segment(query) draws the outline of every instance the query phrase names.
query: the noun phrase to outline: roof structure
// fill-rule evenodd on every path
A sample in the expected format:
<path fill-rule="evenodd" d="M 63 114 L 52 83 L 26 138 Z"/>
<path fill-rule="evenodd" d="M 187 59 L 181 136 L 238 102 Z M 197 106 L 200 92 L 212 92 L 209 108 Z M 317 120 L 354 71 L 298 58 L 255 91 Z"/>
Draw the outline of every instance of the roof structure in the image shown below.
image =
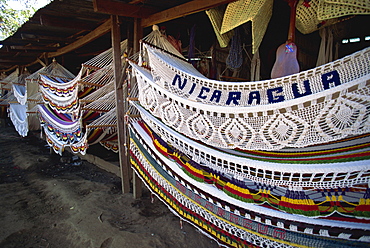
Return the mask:
<path fill-rule="evenodd" d="M 148 27 L 154 24 L 159 23 L 201 11 L 222 4 L 232 2 L 232 0 L 200 0 L 173 0 L 169 1 L 161 0 L 127 0 L 123 1 L 105 0 L 55 0 L 43 8 L 39 9 L 32 18 L 20 27 L 15 34 L 0 42 L 3 46 L 0 50 L 0 71 L 10 71 L 19 66 L 23 66 L 28 67 L 38 63 L 45 63 L 46 59 L 63 56 L 62 60 L 67 60 L 72 56 L 77 66 L 83 61 L 111 47 L 110 33 L 111 27 L 110 14 L 121 16 L 122 21 L 130 21 L 134 18 L 140 18 L 142 22 L 142 27 Z M 125 25 L 122 25 L 122 35 L 126 34 Z"/>

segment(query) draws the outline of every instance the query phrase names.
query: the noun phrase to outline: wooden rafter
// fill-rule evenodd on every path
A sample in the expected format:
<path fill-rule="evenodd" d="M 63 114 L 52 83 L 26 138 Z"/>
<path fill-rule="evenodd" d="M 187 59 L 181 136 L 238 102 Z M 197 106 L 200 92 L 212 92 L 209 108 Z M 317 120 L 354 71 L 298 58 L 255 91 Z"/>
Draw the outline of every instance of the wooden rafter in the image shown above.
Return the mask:
<path fill-rule="evenodd" d="M 107 33 L 111 31 L 111 19 L 108 19 L 108 20 L 97 28 L 86 35 L 85 36 L 70 44 L 57 50 L 58 51 L 48 53 L 47 56 L 49 58 L 56 57 L 72 51 L 83 46 Z"/>
<path fill-rule="evenodd" d="M 75 18 L 68 18 L 70 19 L 56 17 L 56 16 L 45 15 L 41 15 L 40 17 L 40 21 L 41 25 L 65 28 L 83 30 L 89 31 L 94 29 L 95 23 L 91 22 L 92 23 L 85 22 L 87 21 L 82 21 Z"/>
<path fill-rule="evenodd" d="M 53 36 L 42 35 L 38 34 L 22 33 L 21 34 L 21 39 L 24 40 L 34 41 L 38 42 L 45 41 L 51 41 L 64 42 L 69 43 L 74 41 L 73 39 L 69 38 Z"/>
<path fill-rule="evenodd" d="M 54 51 L 58 49 L 57 47 L 50 47 L 40 46 L 24 45 L 23 46 L 19 45 L 14 45 L 9 47 L 11 48 L 9 49 L 16 50 L 30 50 L 47 51 Z"/>
<path fill-rule="evenodd" d="M 156 24 L 172 20 L 178 18 L 182 17 L 209 9 L 225 4 L 235 1 L 236 0 L 193 0 L 193 1 L 180 5 L 174 7 L 154 14 L 146 18 L 143 18 L 142 23 L 142 27 L 147 27 Z"/>
<path fill-rule="evenodd" d="M 142 27 L 147 27 L 156 24 L 168 21 L 188 15 L 192 14 L 216 7 L 220 5 L 227 4 L 236 0 L 194 0 L 174 7 L 163 11 L 157 12 L 153 9 L 140 5 L 136 5 L 130 4 L 141 2 L 141 0 L 133 0 L 128 4 L 111 0 L 93 0 L 94 11 L 114 15 L 129 17 L 142 18 Z"/>
<path fill-rule="evenodd" d="M 144 6 L 139 6 L 123 3 L 125 2 L 119 2 L 111 0 L 93 0 L 93 5 L 95 13 L 96 12 L 104 13 L 114 15 L 130 17 L 139 18 L 143 18 L 148 16 L 156 12 L 157 12 L 157 10 L 153 8 L 149 8 Z"/>

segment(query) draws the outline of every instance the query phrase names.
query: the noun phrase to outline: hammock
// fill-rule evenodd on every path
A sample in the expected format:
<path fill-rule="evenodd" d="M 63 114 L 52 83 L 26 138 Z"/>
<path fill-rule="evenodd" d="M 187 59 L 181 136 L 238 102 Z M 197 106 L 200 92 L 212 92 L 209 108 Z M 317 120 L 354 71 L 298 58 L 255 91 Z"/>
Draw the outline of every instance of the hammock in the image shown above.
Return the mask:
<path fill-rule="evenodd" d="M 338 140 L 351 135 L 357 135 L 369 132 L 369 124 L 367 120 L 369 104 L 368 97 L 370 88 L 365 84 L 370 77 L 370 47 L 352 55 L 311 70 L 283 78 L 272 80 L 248 83 L 235 83 L 221 82 L 207 79 L 199 74 L 192 66 L 177 58 L 156 49 L 148 47 L 152 75 L 133 63 L 131 64 L 137 76 L 140 92 L 139 99 L 141 104 L 154 115 L 160 118 L 166 125 L 187 136 L 213 146 L 223 148 L 238 148 L 250 150 L 277 150 L 286 147 L 303 147 Z M 253 99 L 253 103 L 246 100 L 241 96 L 248 96 Z"/>
<path fill-rule="evenodd" d="M 231 30 L 223 34 L 221 34 L 221 30 L 222 20 L 225 12 L 226 6 L 222 5 L 215 8 L 207 10 L 205 12 L 209 18 L 212 25 L 218 41 L 221 48 L 223 48 L 227 47 L 229 42 L 231 39 L 233 35 L 233 31 Z"/>
<path fill-rule="evenodd" d="M 187 221 L 224 245 L 238 247 L 254 246 L 273 247 L 312 246 L 317 247 L 329 245 L 334 245 L 340 247 L 346 247 L 353 245 L 365 245 L 362 241 L 367 241 L 368 224 L 348 221 L 341 221 L 333 219 L 324 219 L 310 218 L 277 210 L 261 205 L 247 203 L 229 196 L 212 185 L 195 180 L 187 174 L 175 160 L 167 158 L 157 150 L 150 137 L 141 127 L 138 123 L 133 122 L 130 131 L 131 143 L 130 141 L 131 162 L 134 170 L 152 192 L 159 198 L 177 215 L 182 219 Z M 269 193 L 261 187 L 260 198 L 266 197 Z M 350 234 L 359 232 L 358 236 L 354 237 Z"/>
<path fill-rule="evenodd" d="M 39 88 L 42 88 L 57 96 L 63 97 L 67 97 L 71 95 L 75 95 L 78 89 L 77 85 L 77 81 L 78 77 L 75 78 L 71 80 L 64 78 L 47 75 L 43 74 L 39 74 L 41 83 Z"/>
<path fill-rule="evenodd" d="M 82 136 L 81 133 L 80 120 L 72 121 L 70 117 L 67 115 L 56 113 L 47 105 L 39 105 L 38 112 L 39 110 L 39 115 L 41 124 L 44 128 L 44 129 L 48 128 L 54 135 L 58 140 L 64 144 L 69 144 L 80 140 Z"/>
<path fill-rule="evenodd" d="M 114 107 L 108 112 L 104 114 L 86 126 L 86 131 L 88 135 L 88 141 L 90 145 L 94 144 L 99 143 L 105 148 L 114 152 L 119 152 L 118 146 L 117 127 L 116 108 Z"/>
<path fill-rule="evenodd" d="M 182 135 L 168 128 L 161 122 L 152 116 L 143 108 L 135 102 L 131 102 L 140 112 L 143 119 L 151 129 L 153 129 L 164 141 L 169 143 L 178 150 L 190 157 L 196 162 L 209 167 L 210 169 L 231 175 L 238 180 L 243 180 L 247 178 L 256 182 L 264 183 L 275 186 L 279 186 L 293 188 L 334 188 L 338 186 L 347 187 L 362 183 L 367 183 L 369 178 L 362 177 L 363 173 L 370 170 L 367 160 L 369 159 L 370 151 L 370 137 L 354 139 L 344 142 L 338 142 L 331 144 L 302 149 L 295 149 L 291 151 L 271 152 L 245 151 L 244 153 L 231 150 L 218 150 L 205 146 Z"/>
<path fill-rule="evenodd" d="M 52 108 L 58 112 L 63 113 L 69 113 L 78 112 L 79 108 L 78 95 L 78 89 L 76 81 L 72 80 L 73 82 L 62 79 L 63 78 L 44 76 L 46 75 L 40 75 L 42 83 L 40 86 L 40 91 L 42 92 L 44 101 L 49 104 Z M 65 86 L 66 83 L 69 86 Z"/>
<path fill-rule="evenodd" d="M 1 84 L 2 89 L 10 90 L 12 82 L 13 83 L 18 81 L 19 72 L 17 68 L 15 71 L 14 71 L 6 77 L 1 79 L 0 82 L 0 86 Z"/>
<path fill-rule="evenodd" d="M 93 71 L 108 67 L 111 67 L 113 62 L 113 48 L 110 48 L 89 60 L 83 63 L 81 71 L 89 69 L 89 70 L 93 70 Z M 127 39 L 120 43 L 121 58 L 122 58 L 126 57 L 124 55 L 127 51 Z M 85 73 L 80 73 L 83 74 Z"/>
<path fill-rule="evenodd" d="M 25 105 L 20 104 L 16 103 L 10 103 L 9 106 L 8 110 L 9 116 L 17 132 L 23 137 L 27 136 L 28 130 L 27 113 L 27 106 Z"/>
<path fill-rule="evenodd" d="M 228 4 L 223 18 L 220 33 L 224 34 L 241 25 L 249 21 L 253 22 L 252 23 L 252 53 L 254 54 L 258 49 L 266 31 L 269 22 L 272 15 L 273 4 L 273 0 L 238 0 Z"/>
<path fill-rule="evenodd" d="M 65 149 L 65 147 L 70 147 L 72 152 L 75 153 L 80 153 L 85 156 L 88 145 L 84 136 L 78 142 L 70 144 L 67 144 L 62 142 L 57 138 L 53 132 L 44 126 L 44 131 L 46 136 L 46 140 L 49 146 L 53 148 L 54 152 L 60 155 L 61 156 Z"/>
<path fill-rule="evenodd" d="M 13 93 L 17 100 L 21 105 L 25 105 L 27 101 L 26 88 L 24 85 L 14 84 L 12 86 Z"/>
<path fill-rule="evenodd" d="M 336 18 L 329 19 L 323 20 L 319 20 L 318 13 L 318 7 L 321 0 L 311 0 L 308 5 L 303 5 L 305 4 L 301 3 L 297 5 L 296 16 L 296 28 L 303 34 L 308 34 L 318 30 L 325 27 L 335 24 L 340 21 Z"/>
<path fill-rule="evenodd" d="M 351 15 L 366 15 L 370 14 L 370 5 L 368 0 L 355 0 L 357 1 L 351 0 L 326 0 L 322 1 L 319 1 L 318 12 L 318 19 L 320 20 L 324 20 Z"/>
<path fill-rule="evenodd" d="M 108 65 L 110 66 L 105 67 L 94 72 L 85 77 L 81 78 L 78 82 L 78 83 L 86 86 L 89 87 L 99 88 L 104 86 L 108 84 L 114 80 L 114 73 L 112 65 Z"/>
<path fill-rule="evenodd" d="M 112 92 L 108 93 L 104 96 L 103 96 L 99 99 L 92 102 L 81 108 L 84 110 L 89 110 L 99 112 L 108 112 L 112 109 L 116 107 L 115 91 L 110 91 Z"/>
<path fill-rule="evenodd" d="M 68 81 L 69 81 L 75 78 L 75 75 L 74 75 L 69 71 L 61 65 L 54 59 L 53 59 L 52 63 L 47 66 L 40 69 L 26 78 L 27 81 L 35 83 L 39 83 L 40 81 L 40 75 L 45 75 L 55 77 L 62 78 Z"/>
<path fill-rule="evenodd" d="M 116 112 L 116 108 L 113 108 L 108 112 L 103 115 L 99 118 L 95 120 L 91 123 L 86 126 L 87 129 L 97 129 L 95 128 L 107 129 L 108 131 L 108 133 L 112 133 L 117 132 L 117 123 Z"/>
<path fill-rule="evenodd" d="M 139 122 L 141 127 L 151 138 L 156 150 L 166 157 L 176 162 L 188 176 L 197 181 L 214 185 L 220 190 L 232 197 L 241 201 L 260 205 L 266 204 L 271 208 L 294 214 L 313 217 L 328 217 L 335 213 L 343 219 L 357 217 L 368 218 L 368 211 L 358 213 L 355 208 L 361 205 L 361 200 L 367 192 L 370 172 L 368 162 L 370 153 L 368 139 L 366 145 L 367 161 L 361 163 L 349 161 L 342 161 L 336 154 L 340 152 L 332 152 L 327 157 L 332 164 L 328 166 L 322 164 L 320 167 L 306 164 L 299 164 L 297 173 L 289 160 L 284 157 L 278 166 L 277 162 L 265 160 L 256 162 L 249 158 L 236 157 L 228 154 L 222 157 L 222 153 L 205 147 L 189 145 L 186 139 L 182 140 L 169 136 L 171 143 L 166 142 L 143 123 Z M 336 208 L 323 207 L 322 203 L 326 201 L 326 195 L 322 192 L 338 192 L 342 195 L 340 201 L 347 204 L 338 203 Z M 349 157 L 353 154 L 357 161 L 361 159 L 357 157 L 360 153 L 347 148 L 344 156 Z M 263 190 L 269 191 L 268 195 L 260 198 Z M 324 157 L 316 156 L 318 160 Z M 352 182 L 354 175 L 358 176 Z M 187 153 L 180 151 L 187 149 Z M 233 163 L 236 159 L 240 163 Z M 349 167 L 342 171 L 342 167 Z M 285 203 L 291 201 L 290 205 Z M 345 181 L 346 177 L 350 182 Z M 345 192 L 352 192 L 350 195 Z M 185 149 L 180 146 L 185 146 Z"/>
<path fill-rule="evenodd" d="M 99 88 L 93 92 L 86 96 L 80 99 L 79 98 L 80 103 L 89 103 L 98 100 L 102 97 L 103 97 L 107 94 L 115 90 L 114 82 L 112 81 L 101 87 Z"/>
<path fill-rule="evenodd" d="M 190 64 L 170 54 L 145 44 L 149 55 L 153 77 L 157 83 L 167 90 L 180 96 L 186 98 L 211 105 L 242 107 L 260 105 L 269 105 L 284 102 L 302 97 L 316 94 L 332 88 L 336 86 L 343 85 L 359 79 L 366 80 L 370 73 L 370 47 L 328 64 L 303 72 L 285 77 L 276 79 L 254 82 L 226 82 L 207 79 Z"/>
<path fill-rule="evenodd" d="M 4 106 L 8 106 L 11 103 L 17 103 L 17 100 L 13 93 L 14 92 L 8 91 L 7 93 L 0 98 L 0 104 Z"/>

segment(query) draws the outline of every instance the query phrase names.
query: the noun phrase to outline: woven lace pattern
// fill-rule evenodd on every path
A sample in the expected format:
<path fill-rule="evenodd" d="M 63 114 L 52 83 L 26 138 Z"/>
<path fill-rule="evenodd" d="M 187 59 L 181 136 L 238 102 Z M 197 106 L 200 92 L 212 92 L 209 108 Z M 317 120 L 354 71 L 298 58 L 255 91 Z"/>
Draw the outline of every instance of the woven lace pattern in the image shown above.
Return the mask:
<path fill-rule="evenodd" d="M 296 28 L 303 34 L 308 34 L 313 32 L 321 28 L 332 25 L 338 22 L 339 21 L 335 18 L 330 19 L 323 21 L 318 19 L 318 8 L 320 0 L 312 0 L 309 2 L 309 6 L 302 5 L 302 1 L 298 4 L 296 14 Z"/>
<path fill-rule="evenodd" d="M 190 157 L 196 162 L 200 164 L 205 165 L 213 170 L 225 175 L 232 175 L 233 178 L 242 181 L 246 179 L 266 185 L 285 187 L 292 189 L 326 189 L 351 187 L 355 185 L 365 184 L 369 183 L 370 178 L 366 175 L 370 174 L 370 169 L 367 161 L 353 161 L 345 163 L 323 164 L 316 165 L 310 164 L 289 164 L 289 162 L 283 163 L 263 162 L 254 160 L 224 152 L 204 146 L 168 128 L 161 122 L 152 116 L 139 105 L 132 103 L 138 108 L 143 119 L 163 139 L 177 149 Z"/>
<path fill-rule="evenodd" d="M 222 23 L 223 15 L 225 11 L 225 6 L 221 6 L 211 9 L 205 11 L 210 20 L 219 43 L 221 48 L 227 47 L 229 42 L 233 35 L 233 31 L 232 30 L 223 34 L 221 34 L 221 27 Z"/>
<path fill-rule="evenodd" d="M 335 18 L 350 15 L 366 15 L 370 14 L 370 5 L 368 0 L 360 0 L 356 1 L 350 0 L 323 0 L 319 2 L 318 11 L 318 18 L 319 20 L 323 20 Z"/>
<path fill-rule="evenodd" d="M 189 100 L 168 91 L 153 81 L 150 74 L 145 72 L 137 66 L 132 65 L 136 72 L 140 90 L 139 99 L 141 104 L 155 116 L 159 117 L 166 125 L 187 136 L 216 147 L 233 149 L 238 148 L 252 150 L 277 150 L 287 147 L 303 147 L 316 144 L 320 144 L 340 139 L 350 135 L 356 135 L 369 132 L 369 97 L 370 89 L 369 74 L 347 83 L 316 94 L 281 103 L 251 107 L 232 107 L 208 105 Z"/>
<path fill-rule="evenodd" d="M 273 4 L 273 0 L 239 0 L 228 4 L 222 22 L 220 33 L 224 34 L 241 25 L 249 21 L 252 21 L 252 51 L 253 55 L 257 50 L 263 38 L 269 22 L 272 15 Z"/>

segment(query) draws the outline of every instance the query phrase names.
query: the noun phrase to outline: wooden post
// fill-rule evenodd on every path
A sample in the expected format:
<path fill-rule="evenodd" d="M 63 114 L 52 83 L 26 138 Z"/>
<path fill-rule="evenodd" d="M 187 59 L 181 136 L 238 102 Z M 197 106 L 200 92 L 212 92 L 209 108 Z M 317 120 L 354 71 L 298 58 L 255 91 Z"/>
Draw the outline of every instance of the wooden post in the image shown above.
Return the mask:
<path fill-rule="evenodd" d="M 133 40 L 133 52 L 135 53 L 139 51 L 140 49 L 139 45 L 139 41 L 142 37 L 143 33 L 143 30 L 141 26 L 141 19 L 137 18 L 135 18 L 134 21 Z M 141 179 L 137 176 L 135 172 L 133 172 L 133 195 L 134 199 L 137 199 L 141 197 L 142 195 L 142 183 Z"/>
<path fill-rule="evenodd" d="M 125 112 L 125 103 L 123 87 L 123 81 L 126 77 L 127 62 L 125 62 L 123 68 L 121 64 L 121 57 L 120 46 L 121 38 L 118 15 L 111 15 L 111 19 L 112 23 L 111 33 L 113 53 L 113 61 L 114 77 L 115 85 L 116 107 L 117 124 L 119 155 L 120 168 L 122 187 L 122 193 L 130 193 L 130 178 L 129 173 L 128 152 L 126 149 L 126 135 Z"/>

